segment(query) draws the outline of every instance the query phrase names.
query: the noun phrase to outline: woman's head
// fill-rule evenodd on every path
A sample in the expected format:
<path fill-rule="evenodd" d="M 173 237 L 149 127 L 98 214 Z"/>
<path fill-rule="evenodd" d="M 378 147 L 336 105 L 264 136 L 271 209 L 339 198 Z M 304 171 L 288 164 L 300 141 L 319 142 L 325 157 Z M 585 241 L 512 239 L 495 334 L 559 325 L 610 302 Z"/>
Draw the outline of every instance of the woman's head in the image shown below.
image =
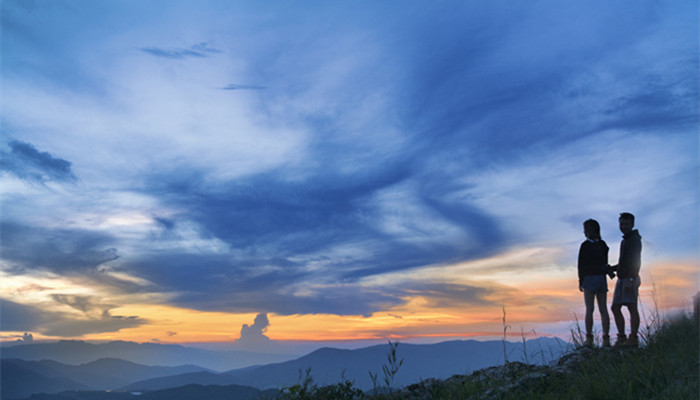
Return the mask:
<path fill-rule="evenodd" d="M 600 225 L 596 220 L 592 219 L 588 219 L 583 223 L 585 236 L 589 239 L 601 239 L 600 230 Z"/>

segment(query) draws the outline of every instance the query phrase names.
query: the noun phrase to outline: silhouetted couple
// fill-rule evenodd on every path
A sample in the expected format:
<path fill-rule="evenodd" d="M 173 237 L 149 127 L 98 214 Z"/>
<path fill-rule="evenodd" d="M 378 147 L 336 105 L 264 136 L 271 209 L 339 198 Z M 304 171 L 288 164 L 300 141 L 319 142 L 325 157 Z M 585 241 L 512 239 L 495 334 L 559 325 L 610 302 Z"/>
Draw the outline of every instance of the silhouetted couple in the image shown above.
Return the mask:
<path fill-rule="evenodd" d="M 592 332 L 593 322 L 594 302 L 597 301 L 603 329 L 603 346 L 610 346 L 610 339 L 609 335 L 610 321 L 606 304 L 608 292 L 606 274 L 612 279 L 617 275 L 617 281 L 614 291 L 611 309 L 613 314 L 618 332 L 616 346 L 628 344 L 632 346 L 638 346 L 638 331 L 640 323 L 638 308 L 638 290 L 641 283 L 639 276 L 641 261 L 641 237 L 634 227 L 635 217 L 629 213 L 621 213 L 619 219 L 619 227 L 623 235 L 618 264 L 614 266 L 608 265 L 608 246 L 602 239 L 600 233 L 600 226 L 597 221 L 590 219 L 584 222 L 584 233 L 587 239 L 581 244 L 578 259 L 579 290 L 583 292 L 586 309 L 585 321 L 586 335 L 585 345 L 593 346 L 593 336 Z M 625 334 L 625 319 L 622 313 L 622 306 L 626 306 L 630 314 L 630 332 L 629 339 Z"/>

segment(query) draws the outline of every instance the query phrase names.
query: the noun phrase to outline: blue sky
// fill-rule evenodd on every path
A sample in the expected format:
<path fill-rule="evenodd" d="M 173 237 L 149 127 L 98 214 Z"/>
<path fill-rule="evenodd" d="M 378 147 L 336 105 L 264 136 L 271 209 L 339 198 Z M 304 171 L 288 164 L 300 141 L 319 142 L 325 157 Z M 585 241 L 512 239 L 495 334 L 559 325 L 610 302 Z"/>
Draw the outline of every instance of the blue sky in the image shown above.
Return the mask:
<path fill-rule="evenodd" d="M 585 218 L 599 219 L 614 262 L 618 244 L 617 217 L 622 210 L 634 213 L 644 241 L 646 265 L 699 266 L 698 7 L 694 1 L 376 2 L 328 2 L 160 1 L 16 1 L 2 1 L 2 274 L 12 289 L 3 290 L 3 332 L 35 332 L 48 337 L 77 337 L 151 325 L 158 315 L 121 315 L 124 304 L 161 304 L 203 312 L 250 314 L 290 315 L 370 316 L 408 306 L 415 297 L 434 309 L 500 307 L 518 287 L 517 279 L 504 285 L 493 274 L 497 270 L 546 282 L 549 276 L 571 276 L 575 293 L 575 257 Z M 466 264 L 467 282 L 425 278 L 424 271 Z M 540 267 L 505 255 L 538 248 Z M 477 267 L 482 260 L 509 259 L 494 270 Z M 696 269 L 684 291 L 698 291 Z M 81 321 L 68 327 L 58 321 Z"/>

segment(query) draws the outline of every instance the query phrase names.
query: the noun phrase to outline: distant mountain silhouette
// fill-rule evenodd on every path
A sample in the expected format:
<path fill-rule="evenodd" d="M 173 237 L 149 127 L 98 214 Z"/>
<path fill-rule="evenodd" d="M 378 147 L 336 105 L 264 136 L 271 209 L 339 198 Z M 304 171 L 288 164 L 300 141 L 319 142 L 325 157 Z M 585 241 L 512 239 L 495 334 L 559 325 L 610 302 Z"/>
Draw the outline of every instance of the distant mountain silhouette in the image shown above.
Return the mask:
<path fill-rule="evenodd" d="M 2 357 L 36 361 L 48 359 L 71 365 L 83 364 L 106 358 L 116 358 L 144 365 L 179 366 L 189 364 L 193 364 L 212 370 L 222 371 L 250 366 L 289 360 L 291 356 L 285 355 L 257 353 L 242 351 L 214 351 L 176 345 L 169 345 L 153 343 L 138 343 L 122 341 L 116 341 L 100 344 L 93 344 L 82 341 L 74 341 L 67 340 L 51 343 L 43 343 L 23 344 L 2 348 Z"/>
<path fill-rule="evenodd" d="M 387 363 L 388 344 L 353 350 L 322 348 L 296 360 L 232 370 L 219 374 L 197 366 L 165 367 L 151 367 L 113 358 L 103 359 L 77 366 L 64 364 L 53 361 L 31 361 L 12 359 L 2 359 L 2 399 L 12 399 L 40 392 L 53 393 L 63 390 L 115 390 L 110 394 L 99 392 L 76 392 L 64 393 L 59 397 L 40 397 L 44 399 L 75 398 L 94 399 L 108 398 L 118 400 L 117 392 L 145 392 L 139 398 L 144 399 L 156 392 L 188 385 L 195 385 L 187 390 L 216 392 L 219 388 L 233 385 L 248 386 L 258 389 L 277 389 L 299 383 L 300 374 L 309 369 L 315 383 L 321 385 L 337 383 L 344 377 L 355 382 L 355 386 L 365 390 L 373 387 L 368 371 L 376 372 L 382 384 L 382 366 Z M 542 364 L 555 360 L 568 349 L 568 344 L 558 339 L 540 338 L 526 342 L 527 352 L 526 358 L 522 342 L 482 341 L 453 341 L 427 345 L 399 344 L 397 353 L 398 358 L 404 360 L 394 382 L 397 386 L 404 386 L 428 378 L 444 379 L 456 374 L 467 374 L 478 369 L 504 364 L 504 350 L 509 361 L 524 361 Z M 210 398 L 207 394 L 196 398 Z M 83 344 L 70 343 L 79 346 Z"/>
<path fill-rule="evenodd" d="M 195 373 L 145 380 L 126 386 L 121 390 L 156 390 L 186 384 L 220 384 L 240 384 L 253 386 L 260 389 L 267 388 L 276 388 L 293 385 L 299 381 L 300 373 L 311 367 L 311 375 L 317 384 L 324 385 L 339 382 L 343 375 L 348 379 L 355 381 L 357 387 L 368 389 L 372 387 L 369 371 L 377 372 L 381 383 L 382 375 L 382 365 L 386 363 L 388 345 L 379 345 L 355 350 L 346 350 L 331 348 L 320 349 L 298 359 L 286 362 L 228 371 L 222 374 Z M 403 385 L 409 384 L 424 378 L 444 378 L 503 363 L 503 343 L 499 341 L 480 342 L 476 341 L 454 341 L 428 345 L 399 344 L 397 357 L 405 359 L 396 379 L 396 384 Z M 528 361 L 532 363 L 546 363 L 559 357 L 567 347 L 566 343 L 558 339 L 542 338 L 527 342 Z M 524 360 L 523 345 L 519 343 L 506 342 L 506 351 L 510 360 Z"/>
<path fill-rule="evenodd" d="M 289 386 L 298 382 L 300 373 L 311 367 L 311 375 L 316 383 L 320 385 L 332 384 L 341 381 L 341 376 L 354 381 L 357 387 L 369 390 L 373 385 L 369 376 L 369 370 L 377 373 L 381 384 L 382 376 L 382 366 L 387 362 L 388 345 L 378 345 L 355 350 L 344 350 L 329 348 L 320 349 L 298 359 L 286 362 L 226 372 L 239 378 L 248 385 L 260 388 L 265 388 Z M 470 373 L 475 370 L 504 363 L 504 345 L 502 341 L 471 341 L 451 341 L 428 345 L 400 344 L 397 353 L 399 359 L 403 358 L 404 362 L 396 377 L 395 384 L 404 386 L 426 378 L 446 378 L 456 374 Z M 526 358 L 522 342 L 505 342 L 505 350 L 509 360 L 526 360 L 532 363 L 546 363 L 556 359 L 567 349 L 567 343 L 559 339 L 539 338 L 526 342 L 528 356 Z"/>
<path fill-rule="evenodd" d="M 44 375 L 29 368 L 25 368 L 20 364 L 15 362 L 19 360 L 3 360 L 0 360 L 0 399 L 5 400 L 21 398 L 27 397 L 34 393 L 46 392 L 47 393 L 56 393 L 71 390 L 90 390 L 89 386 L 84 385 L 63 377 L 52 377 Z"/>
<path fill-rule="evenodd" d="M 196 372 L 192 373 L 168 376 L 143 380 L 133 383 L 118 389 L 121 391 L 148 391 L 159 390 L 181 386 L 185 384 L 212 385 L 216 385 L 223 386 L 241 384 L 243 383 L 242 379 L 230 374 L 218 374 L 207 372 Z"/>
<path fill-rule="evenodd" d="M 67 365 L 50 360 L 34 361 L 29 361 L 14 359 L 2 359 L 0 366 L 0 398 L 9 399 L 28 396 L 33 393 L 55 393 L 68 390 L 103 390 L 116 389 L 135 381 L 144 379 L 206 370 L 200 367 L 192 366 L 170 367 L 157 367 L 145 366 L 118 359 L 103 359 L 77 366 Z"/>

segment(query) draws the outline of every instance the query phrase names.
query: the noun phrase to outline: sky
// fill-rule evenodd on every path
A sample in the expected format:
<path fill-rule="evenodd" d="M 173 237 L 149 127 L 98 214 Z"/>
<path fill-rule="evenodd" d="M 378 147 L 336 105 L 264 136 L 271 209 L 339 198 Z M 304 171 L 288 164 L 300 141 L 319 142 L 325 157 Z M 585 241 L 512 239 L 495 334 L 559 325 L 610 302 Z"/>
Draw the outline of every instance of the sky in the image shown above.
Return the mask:
<path fill-rule="evenodd" d="M 1 2 L 1 166 L 0 341 L 77 339 L 172 343 L 222 343 L 262 352 L 282 344 L 306 341 L 320 344 L 378 340 L 437 341 L 453 338 L 495 338 L 506 334 L 566 337 L 585 307 L 577 283 L 576 260 L 586 218 L 598 219 L 615 265 L 621 236 L 616 223 L 620 212 L 632 212 L 643 240 L 641 303 L 664 313 L 687 309 L 700 285 L 700 192 L 698 4 L 694 1 L 303 1 L 57 1 L 5 0 Z"/>

